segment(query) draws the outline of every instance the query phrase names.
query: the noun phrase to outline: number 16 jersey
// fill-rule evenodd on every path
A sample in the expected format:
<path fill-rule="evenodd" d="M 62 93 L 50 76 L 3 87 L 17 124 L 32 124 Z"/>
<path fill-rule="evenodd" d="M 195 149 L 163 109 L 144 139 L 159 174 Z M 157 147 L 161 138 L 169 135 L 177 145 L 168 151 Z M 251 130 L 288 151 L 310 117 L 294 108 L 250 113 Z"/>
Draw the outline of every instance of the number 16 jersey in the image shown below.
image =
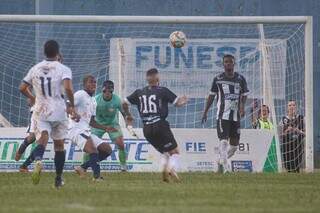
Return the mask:
<path fill-rule="evenodd" d="M 134 105 L 137 105 L 141 118 L 144 124 L 151 124 L 156 122 L 160 120 L 165 120 L 168 115 L 168 103 L 173 103 L 174 105 L 177 100 L 177 96 L 171 91 L 168 88 L 159 86 L 153 86 L 151 87 L 145 87 L 142 89 L 138 89 L 125 99 L 125 101 Z"/>
<path fill-rule="evenodd" d="M 68 79 L 72 80 L 72 74 L 71 69 L 57 61 L 44 60 L 31 68 L 26 76 L 23 80 L 26 83 L 32 86 L 36 97 L 34 108 L 34 113 L 36 113 L 40 120 L 47 121 L 59 121 L 67 119 L 65 102 L 61 94 L 63 94 L 63 80 Z"/>

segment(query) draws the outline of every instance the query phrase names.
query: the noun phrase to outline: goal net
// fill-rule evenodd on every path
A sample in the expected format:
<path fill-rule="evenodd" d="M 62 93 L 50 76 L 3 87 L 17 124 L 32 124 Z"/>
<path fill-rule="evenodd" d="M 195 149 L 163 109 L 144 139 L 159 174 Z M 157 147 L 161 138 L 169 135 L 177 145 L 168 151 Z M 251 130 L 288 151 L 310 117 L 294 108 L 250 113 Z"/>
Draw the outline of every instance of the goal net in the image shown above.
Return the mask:
<path fill-rule="evenodd" d="M 179 95 L 186 95 L 190 98 L 186 107 L 179 108 L 170 107 L 168 119 L 172 128 L 188 128 L 192 129 L 216 127 L 216 106 L 211 109 L 206 124 L 201 124 L 201 118 L 214 76 L 223 71 L 222 58 L 224 54 L 233 54 L 236 59 L 235 70 L 245 76 L 250 92 L 245 108 L 246 113 L 241 122 L 242 129 L 253 129 L 253 123 L 260 115 L 260 105 L 267 104 L 270 110 L 269 120 L 274 124 L 274 141 L 268 152 L 268 162 L 265 166 L 269 171 L 305 169 L 308 157 L 313 168 L 312 144 L 313 138 L 310 122 L 312 110 L 311 98 L 312 84 L 306 86 L 307 68 L 306 45 L 310 45 L 306 37 L 311 35 L 306 30 L 307 19 L 286 20 L 276 21 L 259 19 L 255 22 L 253 16 L 247 24 L 244 18 L 240 24 L 236 17 L 228 22 L 224 21 L 196 21 L 180 19 L 165 21 L 160 17 L 158 21 L 145 21 L 133 17 L 123 21 L 105 22 L 100 19 L 80 22 L 75 19 L 36 21 L 32 22 L 10 21 L 0 21 L 0 117 L 2 126 L 23 127 L 27 126 L 29 121 L 29 110 L 25 98 L 19 93 L 18 86 L 29 69 L 36 63 L 44 59 L 43 44 L 47 39 L 54 39 L 59 42 L 64 61 L 63 62 L 73 70 L 73 82 L 75 91 L 82 87 L 82 78 L 89 73 L 97 77 L 99 93 L 103 81 L 109 79 L 115 82 L 116 92 L 123 98 L 135 90 L 146 85 L 145 71 L 154 67 L 160 71 L 161 85 L 166 86 Z M 304 120 L 306 136 L 284 141 L 281 120 L 287 113 L 289 100 L 295 101 L 298 114 L 305 116 Z M 170 33 L 177 30 L 185 32 L 188 41 L 183 48 L 174 48 L 170 46 L 168 37 Z M 137 110 L 133 108 L 133 114 L 136 119 L 134 125 L 139 128 L 142 123 L 139 118 Z M 260 143 L 258 137 L 255 142 Z M 307 137 L 309 144 L 305 144 Z"/>

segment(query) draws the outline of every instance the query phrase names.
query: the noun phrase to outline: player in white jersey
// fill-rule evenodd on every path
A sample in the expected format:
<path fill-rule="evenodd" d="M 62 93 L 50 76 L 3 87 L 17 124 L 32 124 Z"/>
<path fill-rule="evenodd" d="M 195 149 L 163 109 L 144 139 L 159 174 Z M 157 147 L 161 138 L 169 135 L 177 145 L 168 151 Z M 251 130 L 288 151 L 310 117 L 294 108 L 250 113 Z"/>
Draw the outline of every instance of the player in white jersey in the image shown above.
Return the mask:
<path fill-rule="evenodd" d="M 68 67 L 58 62 L 59 46 L 57 42 L 53 40 L 48 40 L 44 46 L 44 51 L 46 59 L 32 67 L 21 83 L 20 88 L 21 93 L 29 98 L 34 106 L 35 131 L 36 139 L 38 144 L 32 152 L 33 157 L 36 161 L 34 170 L 32 176 L 32 180 L 34 184 L 38 184 L 40 180 L 40 176 L 42 168 L 42 160 L 45 149 L 50 135 L 54 142 L 55 155 L 54 159 L 56 171 L 55 185 L 57 188 L 61 187 L 63 183 L 62 178 L 63 168 L 65 160 L 64 141 L 67 135 L 67 129 L 68 123 L 67 114 L 67 110 L 72 117 L 75 117 L 74 102 L 72 80 L 72 72 Z M 62 96 L 62 88 L 70 102 L 68 109 L 66 109 L 65 101 Z M 30 84 L 34 91 L 35 95 L 33 95 L 30 89 Z"/>
<path fill-rule="evenodd" d="M 36 138 L 34 133 L 35 125 L 35 121 L 33 117 L 34 106 L 32 104 L 30 99 L 27 99 L 29 107 L 30 107 L 30 120 L 29 125 L 27 130 L 28 136 L 24 138 L 24 140 L 17 151 L 15 155 L 15 160 L 18 161 L 20 160 L 27 147 L 36 141 Z M 30 153 L 30 154 L 28 157 L 19 168 L 19 172 L 24 173 L 28 173 L 28 166 L 34 161 L 32 153 Z M 63 59 L 62 54 L 59 53 L 57 59 L 60 63 L 63 63 Z"/>
<path fill-rule="evenodd" d="M 84 89 L 78 91 L 74 94 L 74 98 L 75 108 L 79 116 L 79 120 L 75 121 L 71 119 L 69 122 L 69 127 L 68 138 L 85 152 L 89 154 L 89 160 L 82 165 L 74 169 L 83 178 L 86 168 L 91 167 L 93 172 L 93 180 L 96 181 L 101 179 L 100 174 L 100 167 L 98 162 L 103 160 L 109 156 L 112 151 L 110 145 L 91 133 L 91 129 L 90 126 L 109 132 L 112 131 L 117 131 L 114 128 L 98 124 L 95 120 L 96 110 L 96 103 L 94 95 L 96 88 L 96 82 L 95 78 L 91 75 L 86 75 L 83 80 L 83 85 Z"/>

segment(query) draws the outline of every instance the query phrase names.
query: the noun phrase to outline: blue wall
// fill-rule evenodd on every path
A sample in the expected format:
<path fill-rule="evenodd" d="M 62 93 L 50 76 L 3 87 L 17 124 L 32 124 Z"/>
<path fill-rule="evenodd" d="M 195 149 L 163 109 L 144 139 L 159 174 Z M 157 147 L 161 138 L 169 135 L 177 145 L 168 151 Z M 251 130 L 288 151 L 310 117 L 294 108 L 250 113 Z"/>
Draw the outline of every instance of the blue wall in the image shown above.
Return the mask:
<path fill-rule="evenodd" d="M 314 94 L 315 96 L 314 101 L 315 113 L 314 117 L 315 123 L 314 127 L 315 135 L 314 135 L 316 144 L 315 148 L 318 168 L 320 165 L 320 105 L 318 100 L 320 100 L 320 65 L 319 61 L 320 37 L 319 23 L 320 15 L 320 0 L 166 0 L 149 0 L 145 1 L 133 0 L 94 0 L 90 1 L 86 0 L 61 0 L 57 1 L 51 0 L 39 0 L 40 14 L 89 15 L 180 15 L 225 16 L 291 16 L 304 15 L 313 16 L 314 26 Z M 31 0 L 1 0 L 0 7 L 0 14 L 35 14 L 35 1 Z"/>

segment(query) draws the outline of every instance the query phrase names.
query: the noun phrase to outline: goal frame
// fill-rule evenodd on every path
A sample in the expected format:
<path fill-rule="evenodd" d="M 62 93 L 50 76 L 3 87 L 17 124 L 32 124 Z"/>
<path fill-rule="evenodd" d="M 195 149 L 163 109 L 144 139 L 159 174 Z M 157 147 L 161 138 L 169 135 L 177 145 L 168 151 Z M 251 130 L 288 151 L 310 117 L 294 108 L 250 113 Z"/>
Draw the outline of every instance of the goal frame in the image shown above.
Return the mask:
<path fill-rule="evenodd" d="M 195 24 L 199 23 L 206 24 L 286 24 L 304 24 L 305 28 L 305 37 L 304 41 L 305 49 L 305 104 L 305 113 L 306 135 L 305 152 L 306 172 L 313 172 L 314 168 L 314 133 L 313 129 L 314 125 L 313 112 L 314 112 L 313 105 L 313 21 L 312 16 L 101 16 L 55 15 L 0 15 L 0 22 L 25 22 L 46 23 L 50 22 L 83 23 L 159 23 L 168 24 L 172 23 L 181 24 Z"/>

